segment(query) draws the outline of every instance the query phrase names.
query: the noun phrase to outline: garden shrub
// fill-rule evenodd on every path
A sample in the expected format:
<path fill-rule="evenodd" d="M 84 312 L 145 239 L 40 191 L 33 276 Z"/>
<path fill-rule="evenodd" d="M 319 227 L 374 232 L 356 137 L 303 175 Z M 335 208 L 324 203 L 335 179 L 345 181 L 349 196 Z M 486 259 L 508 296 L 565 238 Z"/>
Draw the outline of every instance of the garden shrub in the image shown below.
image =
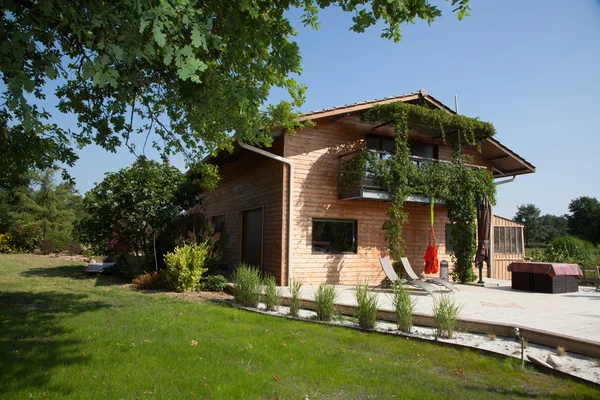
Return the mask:
<path fill-rule="evenodd" d="M 458 317 L 462 308 L 462 305 L 458 305 L 453 297 L 447 294 L 443 294 L 438 298 L 434 297 L 433 302 L 433 309 L 434 323 L 436 334 L 436 338 L 439 337 L 452 339 L 457 323 Z"/>
<path fill-rule="evenodd" d="M 201 286 L 203 290 L 214 292 L 222 292 L 226 289 L 227 285 L 227 280 L 224 276 L 220 275 L 212 275 L 205 278 L 202 282 Z"/>
<path fill-rule="evenodd" d="M 260 300 L 261 290 L 261 283 L 260 272 L 256 267 L 243 263 L 241 263 L 237 268 L 233 274 L 233 281 L 235 285 L 235 293 L 234 298 L 237 303 L 243 306 L 250 307 L 257 307 Z"/>
<path fill-rule="evenodd" d="M 67 251 L 69 254 L 70 255 L 79 255 L 83 253 L 83 249 L 81 245 L 77 242 L 71 241 L 67 246 Z"/>
<path fill-rule="evenodd" d="M 326 283 L 321 283 L 318 288 L 314 298 L 315 306 L 317 315 L 317 319 L 321 321 L 330 321 L 335 313 L 335 303 L 337 296 L 334 286 Z"/>
<path fill-rule="evenodd" d="M 42 255 L 47 255 L 54 252 L 55 251 L 55 247 L 54 242 L 50 239 L 44 239 L 40 241 L 38 246 L 40 251 Z"/>
<path fill-rule="evenodd" d="M 543 254 L 544 261 L 550 262 L 571 263 L 577 264 L 584 268 L 592 268 L 596 266 L 595 248 L 592 243 L 583 240 L 573 236 L 568 235 L 556 238 L 548 245 Z"/>
<path fill-rule="evenodd" d="M 132 283 L 139 289 L 147 290 L 158 289 L 165 287 L 167 283 L 165 276 L 161 271 L 156 271 L 154 272 L 146 273 L 142 274 L 137 277 L 133 279 Z"/>
<path fill-rule="evenodd" d="M 405 284 L 399 281 L 398 281 L 393 284 L 391 300 L 393 306 L 397 317 L 397 325 L 399 330 L 406 333 L 410 333 L 413 325 L 413 315 L 416 305 L 416 299 L 410 295 L 410 293 Z"/>
<path fill-rule="evenodd" d="M 155 269 L 153 261 L 153 257 L 142 255 L 138 256 L 131 254 L 121 254 L 117 259 L 116 264 L 114 267 L 113 271 L 122 275 L 129 279 L 133 279 L 146 272 L 147 271 Z"/>
<path fill-rule="evenodd" d="M 177 248 L 171 253 L 167 253 L 164 257 L 167 268 L 166 270 L 167 284 L 173 289 L 180 292 L 190 292 L 196 290 L 200 283 L 203 273 L 207 270 L 204 266 L 208 250 L 207 246 L 204 242 L 198 245 L 194 244 L 189 245 L 187 244 Z"/>
<path fill-rule="evenodd" d="M 356 287 L 355 295 L 357 303 L 356 315 L 360 327 L 364 329 L 374 329 L 377 315 L 377 310 L 378 306 L 377 295 L 370 291 L 367 283 Z"/>
<path fill-rule="evenodd" d="M 301 289 L 303 285 L 302 281 L 297 280 L 293 279 L 290 286 L 290 308 L 289 312 L 292 317 L 298 317 L 301 306 L 301 299 L 300 295 L 301 293 Z"/>
<path fill-rule="evenodd" d="M 0 254 L 6 254 L 13 253 L 14 251 L 11 241 L 11 238 L 9 234 L 0 234 Z"/>
<path fill-rule="evenodd" d="M 277 287 L 275 279 L 273 276 L 268 276 L 263 279 L 264 293 L 264 300 L 266 307 L 267 311 L 276 311 L 281 304 L 282 298 L 281 294 L 281 290 Z"/>

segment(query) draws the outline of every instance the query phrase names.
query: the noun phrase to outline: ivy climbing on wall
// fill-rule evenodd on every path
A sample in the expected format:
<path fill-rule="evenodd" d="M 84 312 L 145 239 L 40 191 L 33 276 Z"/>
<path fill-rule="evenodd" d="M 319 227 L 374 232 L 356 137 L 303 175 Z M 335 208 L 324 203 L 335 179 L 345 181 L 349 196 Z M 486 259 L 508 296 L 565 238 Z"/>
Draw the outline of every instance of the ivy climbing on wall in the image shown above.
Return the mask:
<path fill-rule="evenodd" d="M 364 151 L 353 160 L 352 168 L 359 169 L 360 173 L 346 174 L 349 178 L 361 176 L 364 170 L 379 178 L 392 195 L 392 204 L 387 213 L 387 219 L 383 227 L 395 268 L 401 272 L 400 258 L 404 255 L 404 241 L 401 228 L 408 222 L 408 214 L 404 209 L 405 198 L 410 194 L 445 199 L 449 219 L 454 225 L 452 238 L 454 271 L 453 280 L 466 283 L 475 279 L 472 267 L 476 249 L 475 234 L 476 236 L 477 198 L 487 196 L 494 205 L 496 192 L 492 176 L 485 168 L 473 168 L 467 165 L 469 159 L 461 150 L 464 144 L 478 147 L 481 142 L 495 135 L 495 129 L 492 124 L 473 118 L 449 114 L 441 110 L 400 102 L 374 106 L 363 116 L 363 120 L 370 123 L 390 121 L 395 127 L 395 152 L 388 158 L 383 159 L 371 151 Z M 444 140 L 452 143 L 454 154 L 452 163 L 430 162 L 417 166 L 410 160 L 409 133 L 411 127 L 416 127 L 419 131 L 440 135 Z"/>

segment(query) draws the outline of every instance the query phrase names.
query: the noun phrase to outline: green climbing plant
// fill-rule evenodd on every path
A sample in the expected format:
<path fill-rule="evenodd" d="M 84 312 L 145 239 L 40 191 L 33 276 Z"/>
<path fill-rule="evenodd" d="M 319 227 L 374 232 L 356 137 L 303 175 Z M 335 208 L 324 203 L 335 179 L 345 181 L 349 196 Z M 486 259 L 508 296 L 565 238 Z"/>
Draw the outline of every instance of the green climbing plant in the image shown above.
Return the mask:
<path fill-rule="evenodd" d="M 460 143 L 469 144 L 478 148 L 481 141 L 494 136 L 496 130 L 491 123 L 458 115 L 452 115 L 440 110 L 427 108 L 426 106 L 398 102 L 375 106 L 362 117 L 367 122 L 389 121 L 395 125 L 395 152 L 388 158 L 381 158 L 374 152 L 365 150 L 358 154 L 346 168 L 343 185 L 351 187 L 356 184 L 355 180 L 366 174 L 379 177 L 385 189 L 389 190 L 392 196 L 392 204 L 387 213 L 387 219 L 383 226 L 391 257 L 394 261 L 394 267 L 400 272 L 402 267 L 399 261 L 404 254 L 403 226 L 408 222 L 408 214 L 404 209 L 405 198 L 411 194 L 445 199 L 449 219 L 454 225 L 452 243 L 454 250 L 454 262 L 453 279 L 462 282 L 471 281 L 476 277 L 471 268 L 476 249 L 475 239 L 477 210 L 477 198 L 487 196 L 493 205 L 495 201 L 495 187 L 491 174 L 484 168 L 473 168 L 467 165 L 469 158 L 462 153 Z M 420 131 L 440 134 L 443 139 L 447 141 L 447 133 L 454 132 L 452 143 L 454 151 L 452 163 L 432 162 L 417 166 L 411 161 L 408 134 L 411 127 L 417 124 Z"/>

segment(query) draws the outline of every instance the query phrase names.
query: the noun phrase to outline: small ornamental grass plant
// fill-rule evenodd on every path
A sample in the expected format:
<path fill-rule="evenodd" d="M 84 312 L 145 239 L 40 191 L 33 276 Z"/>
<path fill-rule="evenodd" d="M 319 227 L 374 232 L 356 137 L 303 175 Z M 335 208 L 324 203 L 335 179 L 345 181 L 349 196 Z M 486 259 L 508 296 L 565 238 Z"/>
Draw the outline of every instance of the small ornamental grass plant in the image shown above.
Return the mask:
<path fill-rule="evenodd" d="M 281 290 L 277 287 L 275 279 L 273 276 L 268 276 L 263 279 L 264 293 L 264 300 L 266 307 L 266 311 L 277 311 L 281 303 L 282 299 Z"/>
<path fill-rule="evenodd" d="M 335 303 L 337 296 L 337 294 L 333 285 L 325 283 L 321 283 L 318 288 L 314 298 L 316 312 L 317 314 L 317 319 L 321 321 L 330 321 L 335 313 Z"/>
<path fill-rule="evenodd" d="M 299 317 L 299 311 L 301 307 L 301 299 L 300 295 L 301 293 L 301 289 L 303 285 L 302 281 L 292 280 L 290 287 L 290 302 L 289 306 L 290 308 L 289 312 L 290 316 L 295 317 Z"/>
<path fill-rule="evenodd" d="M 411 296 L 409 291 L 406 286 L 402 282 L 398 281 L 393 284 L 392 290 L 391 301 L 397 317 L 397 326 L 400 331 L 407 333 L 411 332 L 413 324 L 413 315 L 417 302 L 415 298 Z"/>
<path fill-rule="evenodd" d="M 200 244 L 187 244 L 175 248 L 173 252 L 165 254 L 165 262 L 167 267 L 166 272 L 167 284 L 173 289 L 180 292 L 190 292 L 196 290 L 199 286 L 203 273 L 208 270 L 204 266 L 209 249 L 205 242 Z"/>
<path fill-rule="evenodd" d="M 433 309 L 434 323 L 437 339 L 438 337 L 452 339 L 457 323 L 458 317 L 463 306 L 457 304 L 454 298 L 447 294 L 443 294 L 438 298 L 434 297 L 433 304 Z"/>
<path fill-rule="evenodd" d="M 246 307 L 257 307 L 260 300 L 261 290 L 261 280 L 258 268 L 244 263 L 241 263 L 233 274 L 233 281 L 235 285 L 235 292 L 234 299 L 239 304 Z"/>
<path fill-rule="evenodd" d="M 369 288 L 367 283 L 356 287 L 355 294 L 357 304 L 356 315 L 359 326 L 363 329 L 374 329 L 377 315 L 378 302 L 376 294 L 370 292 Z"/>

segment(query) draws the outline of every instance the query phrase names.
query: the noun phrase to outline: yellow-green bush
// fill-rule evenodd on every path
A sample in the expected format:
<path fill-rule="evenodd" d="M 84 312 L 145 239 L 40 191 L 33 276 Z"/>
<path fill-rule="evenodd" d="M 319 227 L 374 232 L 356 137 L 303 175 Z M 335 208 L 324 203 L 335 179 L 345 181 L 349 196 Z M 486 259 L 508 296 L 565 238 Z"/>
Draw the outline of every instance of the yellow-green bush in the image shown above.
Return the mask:
<path fill-rule="evenodd" d="M 177 291 L 184 292 L 190 292 L 196 290 L 201 282 L 202 274 L 208 270 L 204 267 L 206 258 L 210 247 L 205 243 L 180 246 L 175 248 L 173 252 L 166 254 L 164 258 L 167 267 L 166 274 L 168 286 Z"/>
<path fill-rule="evenodd" d="M 11 244 L 11 238 L 9 234 L 0 234 L 0 254 L 8 254 L 13 252 L 14 250 Z"/>

